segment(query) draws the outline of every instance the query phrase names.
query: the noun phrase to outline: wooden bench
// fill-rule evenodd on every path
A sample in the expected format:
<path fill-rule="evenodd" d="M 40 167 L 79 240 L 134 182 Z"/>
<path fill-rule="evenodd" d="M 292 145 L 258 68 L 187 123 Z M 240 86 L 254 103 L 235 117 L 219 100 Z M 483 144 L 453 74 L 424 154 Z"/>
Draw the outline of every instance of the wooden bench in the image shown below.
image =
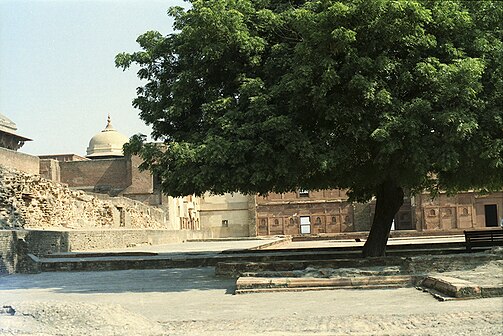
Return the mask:
<path fill-rule="evenodd" d="M 473 247 L 482 247 L 503 246 L 503 229 L 493 229 L 491 230 L 469 231 L 464 231 L 467 252 L 471 252 Z"/>

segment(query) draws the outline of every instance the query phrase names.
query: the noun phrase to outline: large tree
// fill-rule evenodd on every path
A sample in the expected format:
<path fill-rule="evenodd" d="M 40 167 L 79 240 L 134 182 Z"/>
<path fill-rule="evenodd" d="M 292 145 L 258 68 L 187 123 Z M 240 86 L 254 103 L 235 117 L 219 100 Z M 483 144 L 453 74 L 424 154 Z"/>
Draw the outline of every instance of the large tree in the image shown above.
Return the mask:
<path fill-rule="evenodd" d="M 139 109 L 141 118 L 153 128 L 153 138 L 167 144 L 163 146 L 145 143 L 140 135 L 130 142 L 128 149 L 145 159 L 143 166 L 160 177 L 163 191 L 171 195 L 235 192 L 253 193 L 284 192 L 298 189 L 346 188 L 352 200 L 365 202 L 375 196 L 377 204 L 371 230 L 363 251 L 365 256 L 383 256 L 393 218 L 403 202 L 404 193 L 416 193 L 426 189 L 453 191 L 471 189 L 499 189 L 503 185 L 503 3 L 498 1 L 399 1 L 377 0 L 318 1 L 265 0 L 193 0 L 190 9 L 172 8 L 169 13 L 175 18 L 175 33 L 166 36 L 150 31 L 137 38 L 142 51 L 116 55 L 116 65 L 125 69 L 135 62 L 140 68 L 137 75 L 147 83 L 138 89 L 133 105 Z"/>

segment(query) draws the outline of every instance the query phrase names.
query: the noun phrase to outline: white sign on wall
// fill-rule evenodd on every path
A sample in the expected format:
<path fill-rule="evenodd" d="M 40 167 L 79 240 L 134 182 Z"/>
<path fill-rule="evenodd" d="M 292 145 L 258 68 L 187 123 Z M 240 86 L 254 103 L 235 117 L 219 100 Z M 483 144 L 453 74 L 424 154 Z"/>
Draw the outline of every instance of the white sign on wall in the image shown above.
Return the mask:
<path fill-rule="evenodd" d="M 300 219 L 300 233 L 303 234 L 309 234 L 311 233 L 310 222 L 310 217 L 308 216 L 301 216 Z"/>

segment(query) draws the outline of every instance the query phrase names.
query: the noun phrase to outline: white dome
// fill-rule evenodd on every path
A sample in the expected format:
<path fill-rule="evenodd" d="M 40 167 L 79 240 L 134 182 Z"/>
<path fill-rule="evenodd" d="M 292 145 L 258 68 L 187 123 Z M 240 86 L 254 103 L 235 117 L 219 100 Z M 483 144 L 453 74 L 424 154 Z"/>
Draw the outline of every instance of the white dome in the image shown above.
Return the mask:
<path fill-rule="evenodd" d="M 123 156 L 123 145 L 130 140 L 124 135 L 115 130 L 111 124 L 110 116 L 109 115 L 107 125 L 105 129 L 91 138 L 89 145 L 87 149 L 87 153 L 86 157 L 91 158 L 108 157 L 112 156 L 119 157 Z"/>

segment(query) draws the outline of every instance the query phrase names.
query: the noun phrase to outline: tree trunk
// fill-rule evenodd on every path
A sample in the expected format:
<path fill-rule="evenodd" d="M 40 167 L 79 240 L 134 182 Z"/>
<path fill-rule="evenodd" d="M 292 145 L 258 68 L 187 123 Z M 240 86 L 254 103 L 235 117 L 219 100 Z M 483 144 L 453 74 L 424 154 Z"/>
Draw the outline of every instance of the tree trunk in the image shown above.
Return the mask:
<path fill-rule="evenodd" d="M 376 206 L 372 226 L 367 240 L 363 248 L 363 257 L 371 257 L 384 256 L 389 235 L 394 218 L 403 203 L 404 194 L 403 189 L 391 180 L 387 180 L 378 187 L 376 198 Z"/>

